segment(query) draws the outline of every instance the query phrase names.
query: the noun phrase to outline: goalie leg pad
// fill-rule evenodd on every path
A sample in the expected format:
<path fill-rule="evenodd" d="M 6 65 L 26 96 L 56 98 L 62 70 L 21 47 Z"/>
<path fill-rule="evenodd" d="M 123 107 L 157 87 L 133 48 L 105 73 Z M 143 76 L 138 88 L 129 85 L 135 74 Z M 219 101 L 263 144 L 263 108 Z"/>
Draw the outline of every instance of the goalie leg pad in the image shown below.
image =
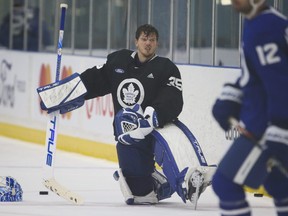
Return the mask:
<path fill-rule="evenodd" d="M 124 177 L 121 169 L 118 169 L 120 170 L 114 172 L 113 176 L 116 181 L 119 181 L 120 187 L 120 189 L 124 197 L 125 202 L 129 205 L 132 205 L 134 202 L 134 196 L 133 196 L 131 191 L 125 179 L 125 177 Z"/>
<path fill-rule="evenodd" d="M 119 167 L 121 168 L 124 175 L 124 176 L 129 177 L 141 177 L 150 176 L 154 171 L 154 164 L 155 164 L 153 152 L 153 138 L 154 137 L 150 136 L 146 138 L 146 139 L 139 142 L 139 145 L 124 145 L 118 142 L 116 146 L 117 154 L 119 163 Z M 151 182 L 152 184 L 152 179 Z M 133 188 L 132 191 L 133 193 Z"/>
<path fill-rule="evenodd" d="M 123 174 L 121 169 L 120 168 L 117 172 L 116 170 L 113 176 L 115 180 L 119 181 L 120 187 L 120 189 L 124 197 L 126 204 L 130 205 L 137 204 L 154 204 L 158 203 L 158 199 L 156 193 L 153 191 L 144 196 L 134 196 L 131 191 L 127 182 Z"/>
<path fill-rule="evenodd" d="M 141 197 L 146 195 L 151 192 L 154 188 L 153 179 L 151 175 L 154 171 L 155 164 L 153 150 L 153 138 L 154 137 L 150 136 L 145 139 L 139 142 L 139 145 L 124 145 L 118 142 L 116 148 L 117 148 L 117 152 L 119 164 L 121 171 L 125 177 L 125 181 L 129 187 L 130 190 L 134 197 L 138 196 Z"/>
<path fill-rule="evenodd" d="M 22 189 L 19 183 L 13 177 L 7 176 L 0 176 L 0 201 L 3 202 L 15 202 L 22 201 L 23 190 Z"/>
<path fill-rule="evenodd" d="M 176 191 L 183 201 L 183 202 L 187 202 L 186 201 L 187 190 L 181 186 L 184 181 L 184 178 L 187 171 L 187 169 L 186 169 L 181 172 L 180 172 L 172 154 L 167 143 L 163 138 L 161 135 L 154 131 L 153 134 L 156 139 L 154 154 L 155 154 L 155 160 L 159 166 L 161 166 L 165 175 L 167 178 L 173 190 Z"/>
<path fill-rule="evenodd" d="M 159 166 L 161 166 L 166 177 L 171 186 L 185 203 L 188 200 L 192 201 L 191 198 L 196 191 L 196 187 L 192 188 L 192 177 L 194 172 L 199 174 L 202 180 L 199 186 L 198 185 L 199 192 L 198 196 L 205 190 L 207 186 L 211 185 L 211 179 L 216 167 L 207 165 L 206 160 L 198 142 L 189 129 L 184 124 L 177 120 L 176 124 L 167 124 L 164 128 L 155 130 L 152 133 L 155 139 L 155 150 L 154 148 L 155 159 Z"/>

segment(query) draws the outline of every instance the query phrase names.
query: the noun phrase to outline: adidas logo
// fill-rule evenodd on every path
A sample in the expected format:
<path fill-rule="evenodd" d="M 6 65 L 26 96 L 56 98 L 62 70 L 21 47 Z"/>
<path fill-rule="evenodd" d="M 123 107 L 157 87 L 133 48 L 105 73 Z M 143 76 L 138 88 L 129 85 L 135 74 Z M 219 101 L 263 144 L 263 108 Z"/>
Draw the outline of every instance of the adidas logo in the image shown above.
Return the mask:
<path fill-rule="evenodd" d="M 152 73 L 150 73 L 147 77 L 147 78 L 151 78 L 154 79 L 154 77 Z"/>

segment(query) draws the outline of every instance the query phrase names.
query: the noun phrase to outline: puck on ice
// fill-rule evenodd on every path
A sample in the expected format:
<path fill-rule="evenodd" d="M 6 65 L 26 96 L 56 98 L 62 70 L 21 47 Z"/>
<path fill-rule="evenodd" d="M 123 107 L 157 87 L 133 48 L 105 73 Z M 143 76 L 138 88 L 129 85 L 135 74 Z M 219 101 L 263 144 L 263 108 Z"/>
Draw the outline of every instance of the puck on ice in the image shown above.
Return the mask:
<path fill-rule="evenodd" d="M 254 197 L 263 197 L 263 194 L 257 193 L 256 194 L 255 192 Z"/>
<path fill-rule="evenodd" d="M 48 195 L 48 191 L 39 191 L 39 195 Z"/>

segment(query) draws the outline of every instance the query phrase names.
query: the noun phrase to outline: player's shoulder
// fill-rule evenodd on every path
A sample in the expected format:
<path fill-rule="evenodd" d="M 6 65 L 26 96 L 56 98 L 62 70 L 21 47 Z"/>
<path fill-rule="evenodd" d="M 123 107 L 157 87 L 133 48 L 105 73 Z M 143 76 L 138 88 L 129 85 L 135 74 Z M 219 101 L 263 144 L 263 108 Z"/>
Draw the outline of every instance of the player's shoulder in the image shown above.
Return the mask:
<path fill-rule="evenodd" d="M 124 49 L 120 49 L 122 50 L 118 50 L 113 52 L 108 55 L 108 58 L 119 57 L 119 56 L 124 57 L 131 56 L 133 52 L 132 50 Z"/>
<path fill-rule="evenodd" d="M 263 27 L 264 29 L 264 26 L 269 29 L 270 29 L 269 27 L 273 28 L 277 28 L 281 27 L 286 28 L 288 24 L 288 20 L 286 16 L 278 11 L 272 7 L 269 7 L 267 10 L 263 11 L 263 13 L 258 17 L 257 21 L 258 25 Z"/>
<path fill-rule="evenodd" d="M 166 57 L 162 57 L 157 55 L 153 60 L 154 61 L 158 64 L 165 65 L 169 67 L 177 67 L 170 59 Z"/>
<path fill-rule="evenodd" d="M 133 58 L 132 55 L 133 51 L 126 49 L 122 49 L 111 53 L 107 56 L 107 64 L 110 65 L 119 65 L 128 64 L 131 60 L 132 62 Z"/>
<path fill-rule="evenodd" d="M 268 15 L 269 16 L 274 17 L 276 19 L 282 20 L 287 22 L 287 16 L 286 16 L 274 8 L 273 7 L 269 7 L 265 12 L 264 10 L 264 14 Z"/>
<path fill-rule="evenodd" d="M 274 40 L 279 37 L 276 35 L 284 35 L 288 26 L 288 21 L 286 17 L 282 14 L 274 9 L 273 7 L 269 7 L 260 14 L 251 20 L 245 19 L 243 36 L 244 40 L 247 39 L 254 41 L 255 43 L 259 43 L 259 39 L 261 41 L 265 41 Z"/>

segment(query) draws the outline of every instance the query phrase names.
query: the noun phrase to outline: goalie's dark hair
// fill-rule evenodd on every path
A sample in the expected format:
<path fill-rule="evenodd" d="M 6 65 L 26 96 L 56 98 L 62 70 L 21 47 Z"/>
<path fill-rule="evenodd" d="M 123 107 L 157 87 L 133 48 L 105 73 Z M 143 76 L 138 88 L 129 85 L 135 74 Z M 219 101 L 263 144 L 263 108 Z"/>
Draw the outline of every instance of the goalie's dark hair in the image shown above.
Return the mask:
<path fill-rule="evenodd" d="M 139 26 L 136 31 L 135 36 L 136 39 L 138 40 L 142 32 L 147 36 L 148 36 L 154 33 L 156 36 L 157 41 L 158 41 L 159 35 L 158 30 L 153 26 L 149 24 L 145 24 L 140 26 Z"/>

